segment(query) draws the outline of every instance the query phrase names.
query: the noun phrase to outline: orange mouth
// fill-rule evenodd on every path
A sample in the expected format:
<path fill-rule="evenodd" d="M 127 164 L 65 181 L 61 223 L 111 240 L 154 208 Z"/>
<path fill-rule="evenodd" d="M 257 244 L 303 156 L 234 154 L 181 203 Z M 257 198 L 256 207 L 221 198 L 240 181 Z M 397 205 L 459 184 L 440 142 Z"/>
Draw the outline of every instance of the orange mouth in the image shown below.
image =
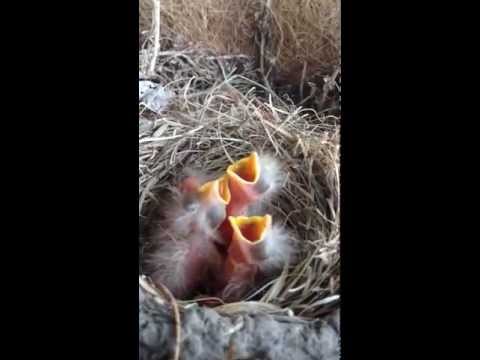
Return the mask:
<path fill-rule="evenodd" d="M 231 180 L 233 180 L 242 184 L 253 184 L 257 182 L 260 176 L 260 166 L 258 158 L 258 154 L 256 152 L 252 152 L 249 156 L 238 161 L 231 165 L 227 169 L 227 174 Z"/>
<path fill-rule="evenodd" d="M 200 186 L 197 193 L 198 198 L 200 201 L 205 212 L 208 225 L 213 229 L 217 229 L 224 222 L 227 215 L 226 208 L 231 200 L 231 195 L 228 184 L 228 180 L 225 175 L 219 178 L 208 182 Z"/>
<path fill-rule="evenodd" d="M 236 264 L 254 264 L 259 260 L 263 258 L 265 253 L 265 243 L 264 241 L 266 233 L 271 229 L 272 219 L 269 214 L 264 216 L 259 216 L 247 217 L 243 216 L 235 217 L 230 216 L 228 219 L 232 229 L 233 233 L 230 245 L 228 249 L 228 256 L 225 271 L 228 279 L 235 270 Z"/>
<path fill-rule="evenodd" d="M 199 196 L 202 200 L 209 203 L 212 202 L 219 202 L 225 205 L 229 204 L 231 200 L 231 195 L 226 176 L 222 176 L 221 178 L 208 182 L 202 185 L 198 190 Z"/>
<path fill-rule="evenodd" d="M 254 244 L 263 241 L 266 231 L 270 228 L 271 224 L 271 215 L 266 215 L 264 216 L 254 216 L 250 217 L 242 216 L 234 217 L 230 215 L 229 220 L 234 232 L 234 237 L 236 240 L 245 244 Z"/>
<path fill-rule="evenodd" d="M 229 166 L 226 171 L 229 181 L 229 185 L 232 196 L 232 200 L 227 209 L 228 216 L 236 216 L 245 214 L 249 205 L 250 204 L 259 198 L 260 194 L 256 191 L 255 187 L 260 178 L 261 169 L 257 153 L 253 151 L 248 157 L 244 158 Z"/>

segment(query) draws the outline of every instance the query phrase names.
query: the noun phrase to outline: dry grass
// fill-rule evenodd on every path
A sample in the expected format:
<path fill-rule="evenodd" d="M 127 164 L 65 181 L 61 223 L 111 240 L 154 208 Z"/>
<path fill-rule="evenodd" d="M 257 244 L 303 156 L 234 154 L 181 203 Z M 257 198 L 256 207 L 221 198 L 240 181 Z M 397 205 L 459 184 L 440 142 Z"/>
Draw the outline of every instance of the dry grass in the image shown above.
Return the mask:
<path fill-rule="evenodd" d="M 340 67 L 340 0 L 189 0 L 161 0 L 160 4 L 162 44 L 174 44 L 180 48 L 203 47 L 224 55 L 239 54 L 255 56 L 258 49 L 258 31 L 272 40 L 273 61 L 277 67 L 278 81 L 297 85 L 305 79 L 315 81 L 316 77 L 333 73 L 334 69 Z M 152 0 L 140 0 L 141 30 L 151 30 Z M 264 9 L 270 13 L 268 27 L 260 27 Z"/>
<path fill-rule="evenodd" d="M 299 74 L 305 71 L 305 77 L 310 78 L 317 74 L 331 73 L 335 67 L 340 67 L 340 0 L 282 0 L 273 2 L 274 6 L 273 12 L 278 19 L 280 29 L 283 34 L 283 40 L 280 44 L 280 49 L 278 58 L 280 78 L 287 82 L 296 82 Z"/>
<path fill-rule="evenodd" d="M 339 121 L 338 117 L 295 106 L 286 95 L 279 96 L 272 89 L 263 87 L 255 77 L 253 60 L 246 57 L 224 56 L 198 49 L 159 51 L 152 80 L 164 86 L 174 94 L 169 106 L 160 114 L 149 112 L 143 105 L 139 107 L 141 121 L 147 124 L 139 136 L 139 181 L 139 211 L 142 222 L 162 201 L 161 193 L 170 191 L 187 166 L 214 173 L 220 172 L 230 163 L 253 150 L 275 154 L 283 163 L 288 175 L 280 193 L 268 207 L 274 218 L 283 223 L 300 245 L 301 261 L 288 267 L 273 280 L 244 298 L 242 302 L 216 307 L 217 311 L 230 313 L 247 308 L 292 312 L 298 316 L 315 317 L 326 311 L 338 300 L 339 282 Z M 151 58 L 147 50 L 141 54 L 141 69 L 147 69 Z M 141 244 L 141 257 L 148 249 L 148 240 Z M 188 306 L 189 302 L 179 302 L 180 306 Z"/>

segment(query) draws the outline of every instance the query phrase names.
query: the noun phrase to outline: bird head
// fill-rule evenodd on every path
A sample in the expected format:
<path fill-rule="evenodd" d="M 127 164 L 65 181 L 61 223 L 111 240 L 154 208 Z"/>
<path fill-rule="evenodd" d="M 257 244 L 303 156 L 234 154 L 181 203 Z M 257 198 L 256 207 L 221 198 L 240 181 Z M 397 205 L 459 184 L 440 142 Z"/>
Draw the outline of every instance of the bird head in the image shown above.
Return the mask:
<path fill-rule="evenodd" d="M 226 208 L 231 200 L 231 195 L 226 176 L 223 176 L 219 178 L 201 185 L 198 190 L 198 197 L 200 205 L 204 208 L 206 220 L 211 228 L 217 229 L 226 217 Z"/>
<path fill-rule="evenodd" d="M 226 278 L 230 277 L 238 265 L 249 265 L 253 267 L 264 259 L 266 255 L 265 237 L 271 227 L 272 219 L 269 214 L 264 216 L 258 216 L 248 217 L 244 216 L 234 217 L 230 216 L 228 219 L 233 232 L 230 244 L 228 250 L 228 254 L 226 262 L 225 272 Z"/>
<path fill-rule="evenodd" d="M 272 157 L 264 155 L 260 156 L 254 151 L 248 156 L 241 159 L 228 167 L 226 173 L 229 180 L 229 185 L 232 196 L 232 200 L 227 208 L 228 215 L 231 216 L 245 215 L 248 206 L 270 194 L 276 189 L 280 178 L 280 174 L 278 162 Z"/>

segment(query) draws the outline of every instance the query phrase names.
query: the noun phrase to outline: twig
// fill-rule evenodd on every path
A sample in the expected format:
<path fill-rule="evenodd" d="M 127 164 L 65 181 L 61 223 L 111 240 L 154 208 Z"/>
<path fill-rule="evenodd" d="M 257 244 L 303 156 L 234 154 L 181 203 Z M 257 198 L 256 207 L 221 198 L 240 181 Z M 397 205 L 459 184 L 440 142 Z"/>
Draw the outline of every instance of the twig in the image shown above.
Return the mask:
<path fill-rule="evenodd" d="M 153 4 L 153 12 L 152 16 L 154 23 L 154 41 L 153 54 L 152 59 L 150 63 L 149 74 L 154 76 L 155 68 L 156 64 L 160 47 L 160 0 L 152 0 Z"/>
<path fill-rule="evenodd" d="M 276 59 L 273 54 L 273 46 L 274 48 L 272 30 L 272 19 L 271 0 L 261 1 L 261 8 L 256 15 L 257 24 L 256 25 L 255 41 L 257 48 L 256 52 L 257 60 L 257 67 L 260 71 L 264 85 L 268 87 L 271 82 L 272 72 L 274 69 L 274 64 Z"/>
<path fill-rule="evenodd" d="M 304 61 L 302 73 L 301 77 L 300 88 L 300 100 L 303 100 L 304 98 L 304 86 L 306 74 L 307 67 L 307 63 L 308 62 Z"/>
<path fill-rule="evenodd" d="M 175 347 L 173 356 L 173 360 L 178 360 L 180 356 L 180 348 L 181 330 L 180 315 L 177 302 L 176 302 L 175 298 L 171 293 L 164 285 L 159 283 L 159 289 L 163 294 L 169 301 L 172 307 L 173 312 L 174 316 L 175 330 Z"/>

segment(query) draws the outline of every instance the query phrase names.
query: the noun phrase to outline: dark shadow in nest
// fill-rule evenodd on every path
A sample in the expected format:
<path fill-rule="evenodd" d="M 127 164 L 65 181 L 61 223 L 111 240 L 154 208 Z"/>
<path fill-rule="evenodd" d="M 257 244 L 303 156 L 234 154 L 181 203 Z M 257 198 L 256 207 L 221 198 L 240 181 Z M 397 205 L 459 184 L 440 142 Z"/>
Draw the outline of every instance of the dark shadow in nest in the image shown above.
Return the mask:
<path fill-rule="evenodd" d="M 336 117 L 340 116 L 341 110 L 339 102 L 339 90 L 337 81 L 333 81 L 328 77 L 315 77 L 301 85 L 301 84 L 294 85 L 286 83 L 279 82 L 275 85 L 275 89 L 281 97 L 289 97 L 295 105 L 313 109 L 319 113 L 327 116 L 331 115 Z"/>
<path fill-rule="evenodd" d="M 308 71 L 300 65 L 293 67 L 287 71 L 281 71 L 277 67 L 273 67 L 269 78 L 267 86 L 274 90 L 282 99 L 291 101 L 294 105 L 312 109 L 322 115 L 339 117 L 341 113 L 340 103 L 341 81 L 341 68 L 338 66 L 331 69 L 312 69 Z M 262 79 L 262 73 L 258 76 Z"/>

